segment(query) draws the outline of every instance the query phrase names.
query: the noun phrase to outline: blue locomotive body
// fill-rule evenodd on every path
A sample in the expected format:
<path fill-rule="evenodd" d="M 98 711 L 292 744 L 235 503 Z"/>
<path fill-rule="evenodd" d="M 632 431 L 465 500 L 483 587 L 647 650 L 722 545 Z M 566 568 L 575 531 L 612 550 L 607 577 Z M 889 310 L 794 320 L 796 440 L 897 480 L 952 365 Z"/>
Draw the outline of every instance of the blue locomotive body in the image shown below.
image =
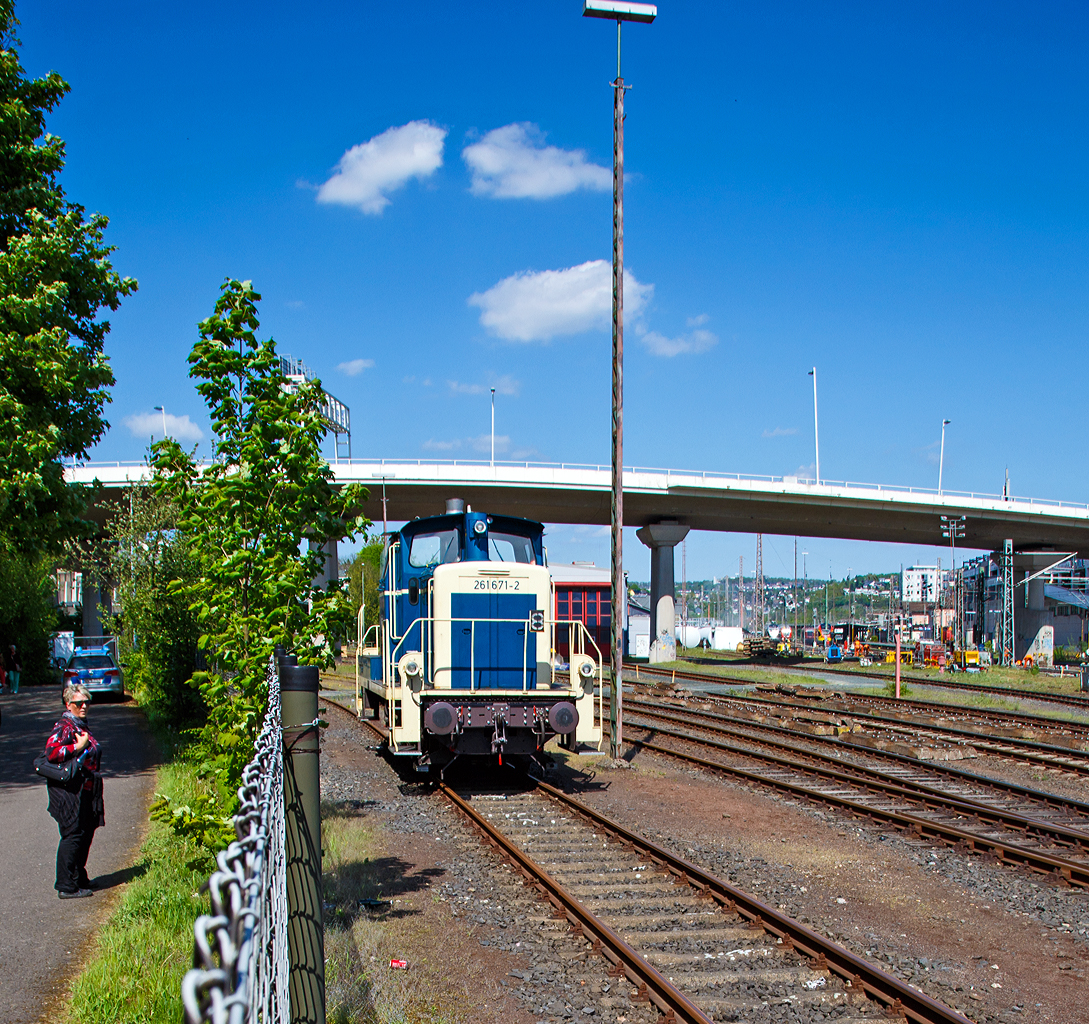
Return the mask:
<path fill-rule="evenodd" d="M 601 655 L 584 627 L 574 630 L 568 665 L 557 665 L 553 593 L 543 546 L 543 526 L 530 520 L 476 513 L 453 501 L 444 515 L 415 520 L 387 538 L 379 587 L 380 621 L 366 630 L 360 610 L 357 656 L 357 709 L 361 715 L 369 709 L 387 719 L 390 749 L 395 755 L 415 758 L 420 770 L 442 769 L 457 757 L 538 757 L 547 741 L 558 734 L 567 742 L 599 743 L 601 711 Z"/>

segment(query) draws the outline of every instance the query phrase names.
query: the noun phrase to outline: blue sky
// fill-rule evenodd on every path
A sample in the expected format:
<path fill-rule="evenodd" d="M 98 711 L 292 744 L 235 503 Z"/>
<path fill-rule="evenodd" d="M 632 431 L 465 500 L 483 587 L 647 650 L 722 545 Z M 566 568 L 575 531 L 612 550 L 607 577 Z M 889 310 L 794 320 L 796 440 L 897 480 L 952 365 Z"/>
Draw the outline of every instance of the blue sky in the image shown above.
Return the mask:
<path fill-rule="evenodd" d="M 663 3 L 656 23 L 626 28 L 626 250 L 634 312 L 627 323 L 626 463 L 762 474 L 794 473 L 813 464 L 811 365 L 819 371 L 823 478 L 935 486 L 941 419 L 949 418 L 943 483 L 950 489 L 999 492 L 1007 465 L 1014 493 L 1089 502 L 1085 465 L 1087 260 L 1085 5 L 1073 3 Z M 500 454 L 527 460 L 607 463 L 609 456 L 609 337 L 601 290 L 610 253 L 611 78 L 615 69 L 615 29 L 580 16 L 580 0 L 511 4 L 279 4 L 95 5 L 39 0 L 18 7 L 27 71 L 59 70 L 73 89 L 48 124 L 69 146 L 63 181 L 72 199 L 110 216 L 116 268 L 139 279 L 140 291 L 115 314 L 107 347 L 118 381 L 98 459 L 140 459 L 153 405 L 165 405 L 176 433 L 208 439 L 207 421 L 184 360 L 225 276 L 252 279 L 263 294 L 262 325 L 283 351 L 305 360 L 352 410 L 356 456 L 475 458 L 488 441 L 488 387 L 496 386 Z M 935 556 L 919 549 L 807 540 L 811 564 L 876 571 Z M 688 576 L 720 575 L 753 558 L 752 537 L 692 535 Z M 607 559 L 607 540 L 598 529 L 555 528 L 551 557 Z M 636 542 L 627 557 L 635 578 L 647 559 Z"/>

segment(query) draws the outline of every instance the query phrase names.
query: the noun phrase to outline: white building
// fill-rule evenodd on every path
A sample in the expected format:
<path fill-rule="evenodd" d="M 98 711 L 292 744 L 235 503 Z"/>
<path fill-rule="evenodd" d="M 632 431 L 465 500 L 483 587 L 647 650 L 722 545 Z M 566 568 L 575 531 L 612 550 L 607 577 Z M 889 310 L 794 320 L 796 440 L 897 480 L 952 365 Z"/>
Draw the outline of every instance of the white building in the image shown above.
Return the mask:
<path fill-rule="evenodd" d="M 928 602 L 932 602 L 937 599 L 939 583 L 939 572 L 937 566 L 911 566 L 904 569 L 902 576 L 902 590 L 901 599 L 904 604 Z"/>

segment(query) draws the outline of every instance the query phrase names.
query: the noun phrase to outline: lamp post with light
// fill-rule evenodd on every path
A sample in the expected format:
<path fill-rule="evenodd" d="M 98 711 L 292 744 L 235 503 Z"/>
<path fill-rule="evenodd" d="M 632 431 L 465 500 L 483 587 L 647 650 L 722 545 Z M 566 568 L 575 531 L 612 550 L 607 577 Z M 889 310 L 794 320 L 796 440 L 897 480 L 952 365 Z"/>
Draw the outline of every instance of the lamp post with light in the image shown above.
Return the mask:
<path fill-rule="evenodd" d="M 166 421 L 165 410 L 164 406 L 156 406 L 153 411 L 158 411 L 162 413 L 163 427 L 163 439 L 165 442 L 166 436 Z"/>
<path fill-rule="evenodd" d="M 495 461 L 495 387 L 490 388 L 491 396 L 491 467 L 494 471 Z"/>
<path fill-rule="evenodd" d="M 626 598 L 622 559 L 623 498 L 622 483 L 623 459 L 623 189 L 624 93 L 627 88 L 621 76 L 621 26 L 624 21 L 651 23 L 657 15 L 656 5 L 615 0 L 584 0 L 582 16 L 615 20 L 617 27 L 617 75 L 612 85 L 614 92 L 613 208 L 612 323 L 612 483 L 611 506 L 611 616 L 610 757 L 620 758 L 622 741 L 622 716 L 623 614 Z"/>
<path fill-rule="evenodd" d="M 951 424 L 951 420 L 947 419 L 943 419 L 942 423 L 939 468 L 938 495 L 942 495 L 942 480 L 944 457 L 944 449 L 945 427 Z"/>
<path fill-rule="evenodd" d="M 818 410 L 817 403 L 817 373 L 815 365 L 808 373 L 813 379 L 814 428 L 815 452 L 815 471 L 816 483 L 820 485 L 819 458 Z"/>

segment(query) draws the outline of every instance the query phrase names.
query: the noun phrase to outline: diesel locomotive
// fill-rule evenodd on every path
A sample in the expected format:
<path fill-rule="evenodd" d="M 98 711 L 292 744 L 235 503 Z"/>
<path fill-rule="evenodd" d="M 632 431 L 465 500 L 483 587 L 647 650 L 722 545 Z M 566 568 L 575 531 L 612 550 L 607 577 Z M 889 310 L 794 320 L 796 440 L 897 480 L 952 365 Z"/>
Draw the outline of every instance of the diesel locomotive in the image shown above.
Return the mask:
<path fill-rule="evenodd" d="M 379 622 L 365 629 L 362 606 L 358 618 L 356 677 L 357 714 L 371 713 L 386 720 L 390 753 L 414 760 L 417 770 L 441 774 L 455 759 L 544 760 L 543 747 L 556 735 L 564 746 L 600 743 L 602 714 L 602 656 L 582 622 L 555 622 L 553 588 L 545 557 L 542 524 L 528 520 L 476 512 L 451 498 L 445 515 L 416 519 L 387 536 L 379 582 Z M 557 653 L 557 631 L 562 631 L 565 660 Z"/>

